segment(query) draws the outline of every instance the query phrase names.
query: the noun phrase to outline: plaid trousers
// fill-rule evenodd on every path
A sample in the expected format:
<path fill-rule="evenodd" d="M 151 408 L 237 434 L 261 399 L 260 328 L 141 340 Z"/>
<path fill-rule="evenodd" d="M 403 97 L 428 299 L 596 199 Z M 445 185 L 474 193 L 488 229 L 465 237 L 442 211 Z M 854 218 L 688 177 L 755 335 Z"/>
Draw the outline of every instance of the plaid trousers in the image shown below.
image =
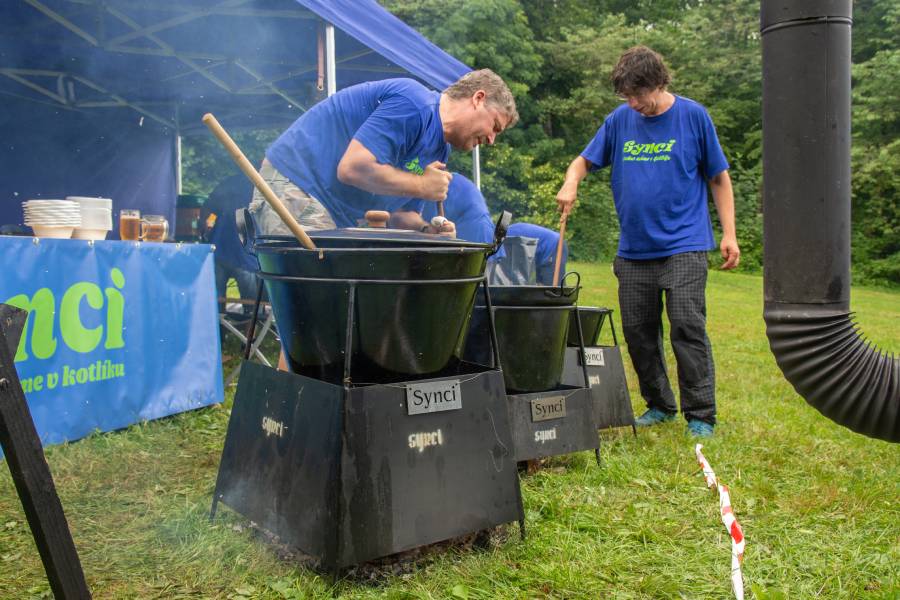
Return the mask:
<path fill-rule="evenodd" d="M 675 414 L 677 407 L 667 373 L 663 349 L 663 324 L 662 319 L 663 297 L 671 329 L 670 338 L 676 359 L 682 413 L 687 420 L 698 419 L 712 424 L 716 423 L 715 390 L 715 375 L 711 347 L 706 331 L 706 313 L 705 292 L 707 277 L 707 253 L 700 251 L 682 253 L 656 259 L 634 260 L 616 257 L 613 268 L 619 283 L 619 302 L 624 334 L 630 356 L 639 380 L 641 393 L 648 406 Z"/>

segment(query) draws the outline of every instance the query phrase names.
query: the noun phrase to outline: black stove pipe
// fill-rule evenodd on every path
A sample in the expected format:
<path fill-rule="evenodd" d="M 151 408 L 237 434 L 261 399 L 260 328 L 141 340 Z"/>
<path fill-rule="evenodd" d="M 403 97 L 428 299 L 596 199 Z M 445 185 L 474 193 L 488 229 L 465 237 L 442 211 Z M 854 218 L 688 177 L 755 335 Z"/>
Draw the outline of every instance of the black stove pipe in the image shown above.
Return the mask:
<path fill-rule="evenodd" d="M 900 360 L 880 351 L 862 337 L 849 309 L 850 283 L 850 121 L 851 88 L 850 84 L 852 0 L 761 0 L 763 96 L 764 315 L 770 347 L 787 380 L 806 401 L 830 419 L 861 434 L 894 442 L 900 441 Z"/>

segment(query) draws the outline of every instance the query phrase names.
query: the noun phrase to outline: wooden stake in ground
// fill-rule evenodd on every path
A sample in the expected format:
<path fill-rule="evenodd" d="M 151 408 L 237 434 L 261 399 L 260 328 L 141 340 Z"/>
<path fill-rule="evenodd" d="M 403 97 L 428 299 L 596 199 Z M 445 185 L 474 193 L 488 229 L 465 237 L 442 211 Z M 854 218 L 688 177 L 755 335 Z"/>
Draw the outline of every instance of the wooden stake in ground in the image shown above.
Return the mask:
<path fill-rule="evenodd" d="M 233 140 L 210 112 L 202 116 L 202 121 L 225 148 L 238 166 L 262 194 L 266 200 L 302 245 L 310 250 L 316 250 L 316 246 L 292 215 L 245 156 Z"/>
<path fill-rule="evenodd" d="M 561 260 L 565 232 L 568 215 L 568 212 L 563 212 L 560 219 L 559 230 L 559 238 L 556 251 L 553 279 L 553 287 L 557 286 L 559 283 Z"/>
<path fill-rule="evenodd" d="M 0 303 L 0 447 L 3 451 L 55 598 L 62 600 L 91 598 L 77 552 L 33 420 L 13 362 L 28 312 Z"/>

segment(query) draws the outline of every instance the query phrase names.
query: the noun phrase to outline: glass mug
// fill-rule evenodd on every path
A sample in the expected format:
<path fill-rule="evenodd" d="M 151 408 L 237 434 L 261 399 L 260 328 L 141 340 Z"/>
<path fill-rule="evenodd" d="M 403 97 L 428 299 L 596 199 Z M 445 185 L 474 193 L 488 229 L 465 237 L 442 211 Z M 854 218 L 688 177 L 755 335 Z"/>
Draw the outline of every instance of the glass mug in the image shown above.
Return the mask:
<path fill-rule="evenodd" d="M 129 209 L 121 209 L 120 214 L 119 228 L 120 230 L 120 239 L 128 241 L 136 241 L 140 239 L 141 227 L 141 218 L 139 210 Z"/>
<path fill-rule="evenodd" d="M 142 232 L 140 239 L 144 241 L 153 242 L 162 242 L 166 239 L 168 231 L 168 222 L 166 218 L 160 215 L 146 215 L 140 220 Z"/>

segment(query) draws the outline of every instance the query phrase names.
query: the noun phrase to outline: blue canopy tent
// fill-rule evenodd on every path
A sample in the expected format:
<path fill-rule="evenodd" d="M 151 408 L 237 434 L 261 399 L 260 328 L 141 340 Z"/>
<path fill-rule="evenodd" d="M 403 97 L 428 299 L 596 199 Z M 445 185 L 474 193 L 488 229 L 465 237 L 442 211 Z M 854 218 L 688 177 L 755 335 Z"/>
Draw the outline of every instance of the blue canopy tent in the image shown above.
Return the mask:
<path fill-rule="evenodd" d="M 436 89 L 442 89 L 470 70 L 370 0 L 9 0 L 0 3 L 0 176 L 0 223 L 22 223 L 21 201 L 31 198 L 58 198 L 73 194 L 113 197 L 116 209 L 126 207 L 168 216 L 172 222 L 179 178 L 180 136 L 206 134 L 199 117 L 210 111 L 230 130 L 286 127 L 310 106 L 325 97 L 324 82 L 330 91 L 368 80 L 409 75 Z M 330 78 L 320 76 L 322 62 Z"/>

